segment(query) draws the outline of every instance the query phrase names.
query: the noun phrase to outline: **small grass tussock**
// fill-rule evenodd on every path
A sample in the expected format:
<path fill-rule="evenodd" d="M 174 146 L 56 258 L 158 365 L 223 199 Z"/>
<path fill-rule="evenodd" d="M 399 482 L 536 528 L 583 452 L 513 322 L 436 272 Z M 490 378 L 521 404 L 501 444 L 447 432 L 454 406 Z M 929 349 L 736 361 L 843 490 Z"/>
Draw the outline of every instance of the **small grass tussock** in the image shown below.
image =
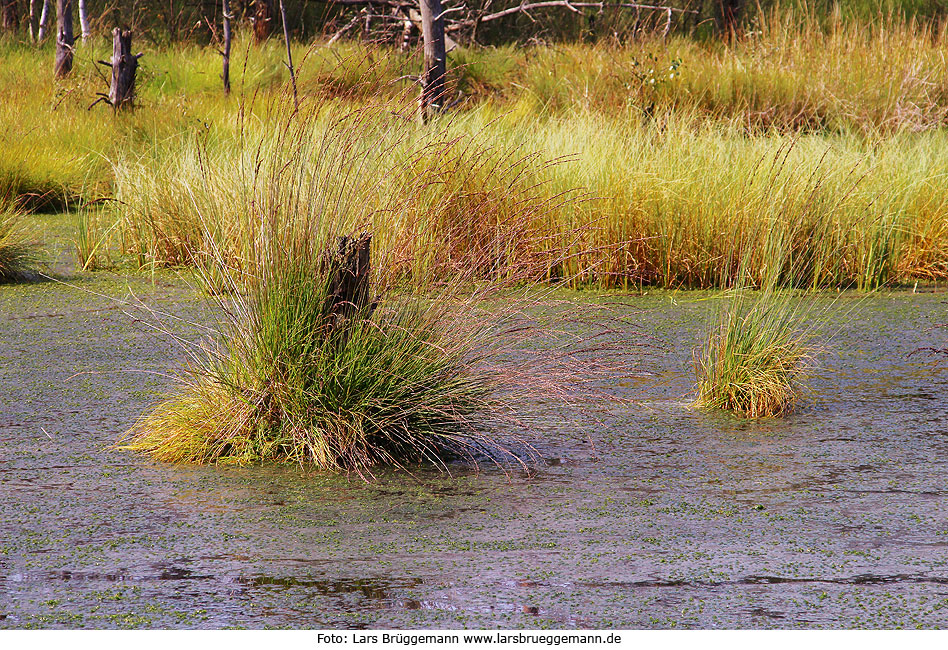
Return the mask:
<path fill-rule="evenodd" d="M 703 348 L 695 354 L 698 396 L 697 406 L 731 411 L 744 417 L 754 418 L 780 416 L 793 410 L 798 398 L 801 382 L 814 353 L 809 332 L 802 324 L 803 317 L 799 305 L 807 299 L 795 296 L 793 291 L 769 288 L 757 292 L 743 287 L 733 290 L 711 327 Z"/>

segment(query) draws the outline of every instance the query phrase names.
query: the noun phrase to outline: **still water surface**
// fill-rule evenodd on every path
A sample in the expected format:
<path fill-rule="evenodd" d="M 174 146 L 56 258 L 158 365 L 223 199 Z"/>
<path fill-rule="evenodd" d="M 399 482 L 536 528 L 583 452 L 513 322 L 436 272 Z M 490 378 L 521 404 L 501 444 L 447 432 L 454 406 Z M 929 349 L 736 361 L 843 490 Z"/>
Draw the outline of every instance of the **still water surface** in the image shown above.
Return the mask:
<path fill-rule="evenodd" d="M 690 408 L 691 356 L 714 300 L 704 293 L 623 297 L 636 328 L 655 337 L 655 346 L 642 350 L 642 378 L 615 385 L 615 394 L 639 400 L 634 406 L 590 405 L 603 426 L 567 414 L 530 438 L 540 457 L 531 472 L 455 466 L 450 476 L 427 471 L 381 474 L 374 483 L 290 467 L 202 467 L 159 464 L 109 447 L 170 380 L 160 374 L 173 370 L 181 355 L 171 342 L 158 340 L 113 302 L 61 285 L 0 286 L 0 627 L 479 627 L 944 627 L 948 619 L 948 363 L 914 350 L 948 341 L 946 294 L 900 292 L 864 298 L 844 295 L 811 389 L 799 411 L 782 420 L 743 421 Z M 207 317 L 192 291 L 170 277 L 128 279 L 103 273 L 76 281 L 85 288 L 126 297 L 130 289 L 152 306 L 199 320 Z"/>

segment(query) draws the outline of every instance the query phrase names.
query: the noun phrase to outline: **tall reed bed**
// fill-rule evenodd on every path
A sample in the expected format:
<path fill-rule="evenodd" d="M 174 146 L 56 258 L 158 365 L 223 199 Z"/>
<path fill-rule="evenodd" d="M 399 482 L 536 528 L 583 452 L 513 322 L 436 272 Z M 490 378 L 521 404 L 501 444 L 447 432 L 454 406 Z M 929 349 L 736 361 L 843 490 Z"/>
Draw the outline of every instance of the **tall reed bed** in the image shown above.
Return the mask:
<path fill-rule="evenodd" d="M 299 164 L 273 183 L 290 183 L 336 144 L 326 137 L 340 112 L 359 119 L 359 149 L 368 152 L 358 174 L 334 174 L 309 201 L 310 210 L 335 210 L 331 194 L 344 188 L 362 198 L 348 214 L 355 221 L 370 219 L 382 248 L 394 251 L 403 275 L 424 278 L 448 275 L 476 259 L 483 276 L 528 264 L 552 279 L 606 286 L 648 284 L 670 287 L 732 286 L 740 263 L 757 283 L 771 264 L 763 237 L 780 236 L 788 250 L 781 282 L 799 287 L 874 287 L 903 280 L 948 278 L 948 194 L 942 181 L 948 173 L 948 138 L 942 133 L 904 134 L 873 143 L 857 136 L 742 135 L 738 126 L 710 125 L 694 131 L 686 119 L 669 119 L 660 127 L 588 117 L 558 120 L 531 120 L 486 109 L 449 122 L 435 137 L 409 121 L 368 107 L 323 104 L 303 143 L 288 143 L 279 125 L 269 134 L 252 129 L 255 144 L 228 137 L 204 140 L 185 138 L 138 157 L 122 157 L 114 167 L 126 245 L 145 264 L 187 264 L 187 251 L 203 249 L 204 231 L 197 216 L 226 205 L 213 219 L 216 245 L 238 258 L 250 227 L 243 216 L 266 188 L 248 179 L 273 150 L 288 146 L 307 148 Z"/>
<path fill-rule="evenodd" d="M 566 44 L 555 47 L 505 47 L 459 50 L 451 53 L 452 77 L 458 84 L 458 110 L 487 105 L 527 117 L 567 118 L 577 123 L 610 120 L 663 123 L 670 115 L 696 132 L 715 124 L 733 125 L 738 136 L 776 132 L 857 133 L 875 140 L 895 133 L 931 130 L 945 124 L 948 89 L 944 57 L 946 35 L 943 29 L 898 18 L 867 22 L 822 21 L 807 13 L 783 11 L 766 15 L 759 26 L 731 45 L 682 37 L 624 43 Z M 109 161 L 126 154 L 137 154 L 184 132 L 230 130 L 250 104 L 247 97 L 275 98 L 285 89 L 286 75 L 278 42 L 255 48 L 238 38 L 230 62 L 234 95 L 224 96 L 219 79 L 219 54 L 215 48 L 186 45 L 158 46 L 145 42 L 138 86 L 138 110 L 116 119 L 106 107 L 87 108 L 106 85 L 93 61 L 107 58 L 109 41 L 104 37 L 79 47 L 73 74 L 64 81 L 34 72 L 51 68 L 52 48 L 0 39 L 0 151 L 0 192 L 32 197 L 31 207 L 50 209 L 111 193 L 113 181 Z M 411 86 L 410 77 L 418 71 L 418 57 L 389 48 L 346 43 L 326 47 L 318 43 L 293 45 L 302 96 L 309 102 L 349 101 L 361 103 L 396 97 Z"/>
<path fill-rule="evenodd" d="M 558 116 L 579 111 L 616 115 L 627 111 L 641 119 L 669 113 L 693 116 L 698 123 L 721 120 L 737 123 L 751 133 L 769 129 L 827 132 L 846 131 L 870 134 L 933 129 L 945 124 L 948 117 L 948 72 L 943 54 L 948 36 L 941 25 L 891 17 L 877 21 L 822 21 L 816 14 L 779 9 L 763 14 L 759 24 L 734 43 L 704 41 L 686 37 L 619 43 L 609 41 L 530 48 L 511 47 L 455 54 L 464 88 L 476 96 L 524 106 L 524 111 Z"/>
<path fill-rule="evenodd" d="M 945 133 L 905 134 L 874 143 L 855 136 L 784 135 L 772 132 L 754 136 L 744 135 L 736 125 L 708 125 L 694 131 L 687 116 L 651 126 L 586 117 L 557 120 L 528 121 L 517 115 L 495 118 L 487 111 L 469 118 L 465 128 L 473 131 L 496 119 L 486 131 L 492 142 L 519 142 L 564 162 L 549 167 L 546 189 L 551 195 L 572 188 L 583 188 L 589 200 L 557 210 L 555 227 L 565 231 L 578 224 L 585 224 L 579 253 L 566 266 L 568 276 L 608 285 L 642 283 L 671 287 L 733 286 L 739 264 L 759 284 L 772 264 L 766 237 L 783 239 L 787 253 L 781 281 L 797 287 L 855 286 L 866 288 L 917 278 L 943 279 L 948 271 L 948 250 L 944 236 L 948 215 L 948 197 L 942 181 L 948 173 Z"/>
<path fill-rule="evenodd" d="M 161 209 L 124 197 L 137 215 L 130 232 L 141 235 L 143 255 L 169 254 L 194 266 L 200 283 L 216 302 L 223 321 L 210 340 L 189 347 L 190 361 L 170 395 L 133 425 L 122 445 L 170 462 L 297 462 L 369 476 L 376 465 L 406 466 L 424 460 L 444 467 L 451 458 L 521 461 L 531 453 L 519 433 L 532 425 L 537 400 L 567 399 L 615 362 L 602 357 L 623 356 L 597 334 L 585 333 L 579 341 L 522 311 L 536 305 L 536 295 L 486 307 L 485 299 L 510 286 L 532 286 L 542 265 L 523 257 L 496 233 L 522 234 L 551 204 L 512 181 L 511 168 L 528 177 L 532 158 L 483 149 L 434 129 L 406 138 L 401 118 L 388 105 L 345 112 L 295 115 L 276 134 L 248 135 L 234 156 L 223 154 L 211 144 L 191 143 L 187 160 L 175 160 L 167 175 L 141 195 L 164 203 Z M 362 298 L 337 302 L 338 275 L 330 254 L 340 234 L 372 233 L 372 270 Z M 413 274 L 410 286 L 404 277 L 420 263 L 443 270 L 437 274 Z M 163 222 L 171 205 L 182 212 Z"/>
<path fill-rule="evenodd" d="M 53 49 L 0 38 L 0 168 L 0 193 L 21 198 L 30 209 L 60 210 L 69 205 L 110 195 L 113 184 L 110 161 L 123 152 L 140 152 L 185 132 L 231 130 L 251 103 L 224 94 L 220 83 L 220 56 L 217 48 L 189 45 L 157 46 L 142 39 L 137 46 L 145 52 L 138 74 L 136 111 L 115 116 L 106 104 L 90 108 L 99 93 L 106 92 L 109 84 L 95 61 L 111 57 L 111 40 L 100 37 L 78 47 L 73 73 L 61 81 L 52 76 Z M 300 91 L 312 101 L 396 97 L 408 83 L 403 78 L 414 70 L 412 59 L 395 51 L 344 42 L 329 49 L 307 44 L 294 44 L 294 60 L 300 63 Z M 283 46 L 274 41 L 258 47 L 239 37 L 234 44 L 230 71 L 235 96 L 247 97 L 260 96 L 273 100 L 284 92 L 286 80 Z M 268 120 L 268 115 L 242 116 Z"/>
<path fill-rule="evenodd" d="M 394 103 L 377 105 L 322 104 L 298 128 L 296 116 L 269 129 L 249 128 L 236 139 L 183 139 L 139 158 L 125 157 L 116 163 L 117 198 L 126 245 L 143 264 L 174 265 L 195 263 L 194 254 L 218 253 L 236 266 L 250 259 L 257 244 L 261 216 L 290 201 L 293 214 L 305 215 L 311 224 L 327 223 L 345 232 L 361 226 L 374 233 L 374 242 L 398 277 L 424 282 L 456 276 L 494 278 L 528 270 L 539 275 L 570 254 L 551 217 L 570 192 L 549 193 L 543 185 L 548 164 L 539 156 L 517 146 L 494 146 L 481 135 L 420 127 Z"/>

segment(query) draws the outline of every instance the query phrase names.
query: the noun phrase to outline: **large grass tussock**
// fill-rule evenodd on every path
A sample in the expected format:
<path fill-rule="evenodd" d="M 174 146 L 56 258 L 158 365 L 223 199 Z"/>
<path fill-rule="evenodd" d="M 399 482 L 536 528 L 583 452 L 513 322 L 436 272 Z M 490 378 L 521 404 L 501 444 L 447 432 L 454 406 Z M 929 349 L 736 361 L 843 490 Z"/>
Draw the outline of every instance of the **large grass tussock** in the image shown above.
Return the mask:
<path fill-rule="evenodd" d="M 0 199 L 0 282 L 6 282 L 26 279 L 32 277 L 37 270 L 39 261 L 38 249 L 23 221 L 23 214 L 13 204 Z"/>

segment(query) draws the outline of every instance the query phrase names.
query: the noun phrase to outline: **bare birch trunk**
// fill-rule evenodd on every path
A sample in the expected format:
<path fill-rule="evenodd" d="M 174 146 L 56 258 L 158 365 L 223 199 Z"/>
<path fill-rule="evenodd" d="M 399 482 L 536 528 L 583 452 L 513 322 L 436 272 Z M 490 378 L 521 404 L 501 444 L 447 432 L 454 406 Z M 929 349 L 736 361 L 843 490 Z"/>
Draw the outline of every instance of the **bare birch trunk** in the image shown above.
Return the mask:
<path fill-rule="evenodd" d="M 31 42 L 35 43 L 37 39 L 36 20 L 35 12 L 36 4 L 36 0 L 29 0 L 29 33 Z"/>
<path fill-rule="evenodd" d="M 420 113 L 423 121 L 427 121 L 436 112 L 440 111 L 444 106 L 446 67 L 446 54 L 443 14 L 441 0 L 421 0 L 420 4 L 424 51 L 424 62 L 421 82 Z"/>
<path fill-rule="evenodd" d="M 222 80 L 225 93 L 230 93 L 230 79 L 229 74 L 230 56 L 232 39 L 231 20 L 229 0 L 222 0 L 223 28 L 223 34 L 222 71 Z"/>
<path fill-rule="evenodd" d="M 38 25 L 37 41 L 42 42 L 47 37 L 47 29 L 49 17 L 50 1 L 52 0 L 44 0 Z"/>
<path fill-rule="evenodd" d="M 411 19 L 407 15 L 403 17 L 402 30 L 401 51 L 405 52 L 409 51 L 411 43 L 411 38 L 413 27 L 414 27 Z"/>
<path fill-rule="evenodd" d="M 70 73 L 73 64 L 74 42 L 72 7 L 72 0 L 57 0 L 57 34 L 55 64 L 55 75 L 61 79 Z"/>
<path fill-rule="evenodd" d="M 113 52 L 110 64 L 112 71 L 109 100 L 114 110 L 132 108 L 134 103 L 135 85 L 138 61 L 142 54 L 132 55 L 131 50 L 132 34 L 131 30 L 122 30 L 117 27 L 113 30 Z"/>
<path fill-rule="evenodd" d="M 90 29 L 87 12 L 86 0 L 78 0 L 78 6 L 80 23 L 81 39 L 82 43 L 85 44 L 90 35 Z"/>

